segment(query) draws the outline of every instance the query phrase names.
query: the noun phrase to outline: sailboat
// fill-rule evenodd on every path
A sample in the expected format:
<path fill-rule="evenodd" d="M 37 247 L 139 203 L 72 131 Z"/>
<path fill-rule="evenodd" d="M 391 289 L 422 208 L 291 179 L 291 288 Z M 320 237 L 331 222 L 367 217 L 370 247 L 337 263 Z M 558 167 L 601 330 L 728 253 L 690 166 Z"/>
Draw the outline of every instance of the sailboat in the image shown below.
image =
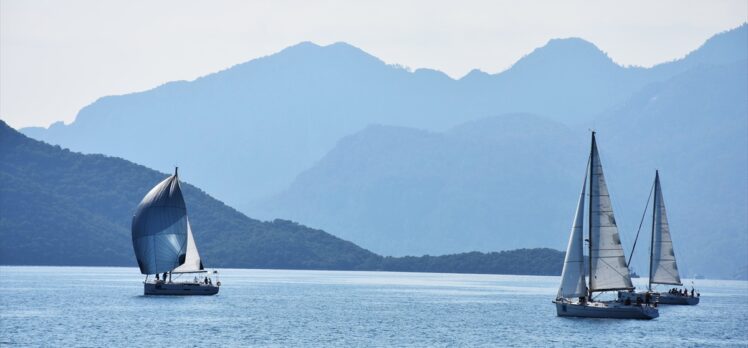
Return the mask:
<path fill-rule="evenodd" d="M 132 220 L 132 237 L 133 247 L 140 271 L 145 275 L 144 295 L 213 295 L 218 293 L 220 285 L 217 271 L 213 271 L 213 275 L 216 279 L 215 285 L 204 268 L 200 257 L 187 214 L 186 207 L 178 177 L 178 167 L 173 175 L 168 177 L 156 185 L 147 193 L 138 206 Z M 149 280 L 149 275 L 156 276 Z M 164 276 L 159 278 L 160 273 Z"/>
<path fill-rule="evenodd" d="M 695 305 L 699 303 L 701 297 L 692 289 L 691 294 L 673 291 L 665 293 L 653 291 L 653 284 L 683 286 L 677 265 L 662 192 L 658 170 L 656 172 L 653 190 L 654 194 L 653 199 L 652 229 L 651 238 L 649 279 L 647 291 L 643 292 L 619 292 L 618 296 L 620 300 L 643 298 L 647 296 L 654 298 L 661 304 L 688 305 Z"/>
<path fill-rule="evenodd" d="M 555 300 L 557 315 L 567 317 L 611 318 L 628 319 L 652 319 L 658 317 L 658 308 L 648 303 L 636 303 L 616 301 L 596 301 L 593 295 L 598 292 L 634 289 L 626 262 L 610 200 L 595 139 L 595 132 L 592 132 L 591 151 L 571 230 L 562 272 L 562 281 Z M 589 186 L 588 241 L 588 253 L 586 259 L 584 253 L 584 217 L 585 189 Z M 589 267 L 588 282 L 585 281 L 585 258 Z"/>

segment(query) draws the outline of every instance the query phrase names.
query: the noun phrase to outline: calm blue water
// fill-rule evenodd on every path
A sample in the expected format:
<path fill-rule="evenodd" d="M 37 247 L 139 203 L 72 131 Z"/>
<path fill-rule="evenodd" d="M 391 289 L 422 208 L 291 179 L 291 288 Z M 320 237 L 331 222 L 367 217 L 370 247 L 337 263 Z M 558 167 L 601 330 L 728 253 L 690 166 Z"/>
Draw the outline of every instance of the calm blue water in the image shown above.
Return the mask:
<path fill-rule="evenodd" d="M 240 345 L 271 346 L 561 346 L 748 346 L 748 282 L 700 280 L 695 283 L 702 291 L 702 303 L 695 307 L 661 307 L 660 318 L 650 321 L 558 318 L 552 303 L 559 281 L 557 277 L 367 272 L 249 270 L 222 270 L 220 295 L 211 297 L 142 297 L 142 278 L 135 268 L 21 267 L 0 267 L 0 345 L 61 346 L 142 346 L 154 344 L 173 346 Z"/>

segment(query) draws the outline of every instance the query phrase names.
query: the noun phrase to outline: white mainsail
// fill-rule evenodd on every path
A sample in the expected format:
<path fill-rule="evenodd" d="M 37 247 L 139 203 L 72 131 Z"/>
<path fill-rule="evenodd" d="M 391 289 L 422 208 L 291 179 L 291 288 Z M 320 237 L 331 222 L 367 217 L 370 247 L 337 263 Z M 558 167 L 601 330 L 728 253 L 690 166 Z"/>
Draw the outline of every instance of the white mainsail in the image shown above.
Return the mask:
<path fill-rule="evenodd" d="M 590 171 L 590 202 L 589 217 L 590 261 L 591 265 L 590 280 L 590 291 L 597 291 L 634 289 L 631 280 L 621 243 L 615 219 L 609 194 L 605 180 L 593 131 L 592 137 Z"/>
<path fill-rule="evenodd" d="M 653 222 L 650 279 L 650 283 L 678 285 L 682 285 L 675 257 L 666 211 L 659 180 L 659 173 L 656 172 L 654 196 Z"/>
<path fill-rule="evenodd" d="M 189 221 L 187 218 L 187 243 L 185 261 L 183 264 L 173 270 L 172 273 L 189 273 L 200 272 L 204 271 L 204 270 L 193 235 Z"/>
<path fill-rule="evenodd" d="M 587 175 L 583 181 L 583 186 L 581 191 L 567 247 L 562 274 L 562 282 L 557 294 L 557 298 L 573 298 L 586 296 L 587 292 L 587 288 L 585 282 L 584 259 L 583 247 L 584 247 L 583 223 L 584 211 L 585 191 Z"/>

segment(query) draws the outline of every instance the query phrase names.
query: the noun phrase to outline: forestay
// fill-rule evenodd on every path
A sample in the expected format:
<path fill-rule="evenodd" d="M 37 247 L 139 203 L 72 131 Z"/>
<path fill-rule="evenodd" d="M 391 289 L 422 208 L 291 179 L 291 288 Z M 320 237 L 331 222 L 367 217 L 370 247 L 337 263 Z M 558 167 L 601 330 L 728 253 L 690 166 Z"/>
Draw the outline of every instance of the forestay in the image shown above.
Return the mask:
<path fill-rule="evenodd" d="M 650 283 L 680 285 L 682 285 L 676 261 L 664 202 L 659 179 L 659 174 L 657 171 L 655 181 L 653 219 L 652 254 L 650 276 Z"/>
<path fill-rule="evenodd" d="M 187 242 L 187 231 L 188 225 L 185 204 L 178 178 L 176 173 L 161 182 L 149 191 L 140 203 L 132 220 L 132 240 L 135 253 L 141 273 L 146 274 L 153 274 L 171 271 L 184 262 Z"/>
<path fill-rule="evenodd" d="M 574 218 L 568 243 L 562 273 L 562 280 L 561 285 L 558 291 L 557 298 L 573 298 L 586 296 L 587 288 L 585 282 L 584 259 L 583 246 L 584 248 L 583 223 L 584 212 L 585 190 L 587 176 L 585 175 L 582 188 Z"/>
<path fill-rule="evenodd" d="M 590 283 L 590 291 L 598 291 L 632 289 L 633 287 L 621 243 L 608 190 L 606 184 L 598 151 L 593 133 L 592 137 L 590 171 L 590 208 L 589 213 L 591 278 Z"/>

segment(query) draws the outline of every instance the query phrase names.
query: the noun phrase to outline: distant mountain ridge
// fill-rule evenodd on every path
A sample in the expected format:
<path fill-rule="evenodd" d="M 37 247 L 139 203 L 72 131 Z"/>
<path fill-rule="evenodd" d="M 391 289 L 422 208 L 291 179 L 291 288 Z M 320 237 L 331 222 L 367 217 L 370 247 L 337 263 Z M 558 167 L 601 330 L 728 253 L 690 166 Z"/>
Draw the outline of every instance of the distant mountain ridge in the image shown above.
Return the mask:
<path fill-rule="evenodd" d="M 0 265 L 49 265 L 136 266 L 130 235 L 130 223 L 135 207 L 148 190 L 167 175 L 121 159 L 97 155 L 84 155 L 27 138 L 0 121 Z M 309 228 L 290 221 L 280 220 L 261 222 L 247 217 L 211 197 L 188 183 L 181 182 L 190 219 L 201 256 L 207 267 L 410 271 L 554 275 L 560 272 L 564 253 L 549 249 L 518 250 L 489 253 L 466 253 L 453 255 L 398 258 L 385 258 L 319 230 Z"/>
<path fill-rule="evenodd" d="M 355 133 L 370 124 L 382 124 L 440 131 L 471 120 L 508 113 L 522 112 L 543 115 L 566 125 L 589 124 L 596 115 L 623 102 L 633 93 L 653 82 L 663 81 L 698 65 L 737 61 L 746 57 L 745 49 L 733 47 L 748 33 L 747 25 L 717 35 L 685 58 L 648 69 L 619 67 L 592 44 L 579 39 L 554 40 L 524 57 L 508 70 L 494 75 L 474 73 L 456 81 L 436 70 L 420 69 L 413 72 L 391 65 L 344 42 L 323 47 L 303 42 L 272 55 L 252 60 L 190 82 L 181 81 L 169 83 L 148 91 L 126 95 L 105 97 L 82 109 L 73 124 L 21 130 L 31 137 L 87 153 L 101 153 L 121 157 L 164 171 L 177 162 L 190 174 L 189 179 L 245 213 L 256 214 L 254 204 L 287 188 L 297 175 L 323 157 L 340 138 Z M 155 150 L 164 144 L 173 146 L 168 159 Z"/>
<path fill-rule="evenodd" d="M 284 216 L 315 225 L 376 252 L 397 255 L 538 247 L 564 247 L 589 151 L 589 132 L 564 126 L 547 118 L 529 114 L 508 114 L 465 123 L 443 133 L 391 126 L 372 126 L 341 140 L 334 149 L 310 169 L 302 173 L 287 190 L 259 205 L 271 215 Z M 625 250 L 629 253 L 656 168 L 660 169 L 679 266 L 685 274 L 731 277 L 748 264 L 748 140 L 748 59 L 723 65 L 699 66 L 660 83 L 653 84 L 633 95 L 628 101 L 598 118 L 598 143 Z M 648 230 L 645 223 L 632 264 L 639 270 L 646 270 Z"/>

